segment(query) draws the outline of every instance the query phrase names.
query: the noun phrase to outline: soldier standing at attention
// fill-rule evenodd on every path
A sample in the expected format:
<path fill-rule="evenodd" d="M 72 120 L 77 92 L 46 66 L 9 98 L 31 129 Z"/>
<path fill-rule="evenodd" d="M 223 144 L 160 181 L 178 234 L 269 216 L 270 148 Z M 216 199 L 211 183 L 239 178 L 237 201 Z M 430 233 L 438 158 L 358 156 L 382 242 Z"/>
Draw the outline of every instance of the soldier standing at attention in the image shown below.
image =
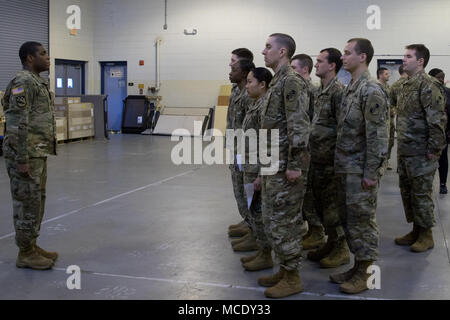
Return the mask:
<path fill-rule="evenodd" d="M 391 151 L 394 144 L 395 132 L 395 113 L 393 108 L 391 106 L 390 113 L 390 129 L 389 140 L 388 153 L 387 168 L 388 170 L 392 170 L 392 165 L 391 167 L 390 161 Z M 391 88 L 389 87 L 388 82 L 390 78 L 390 74 L 388 69 L 383 67 L 382 67 L 377 70 L 377 77 L 378 81 L 383 88 L 384 88 L 388 95 L 389 98 L 390 96 Z"/>
<path fill-rule="evenodd" d="M 237 162 L 237 156 L 240 142 L 238 137 L 238 145 L 233 145 L 234 148 L 233 153 L 234 163 L 230 165 L 234 193 L 240 214 L 245 221 L 246 227 L 239 226 L 229 228 L 229 236 L 240 236 L 241 238 L 232 241 L 232 246 L 234 251 L 248 251 L 257 250 L 258 248 L 255 236 L 255 230 L 252 230 L 250 213 L 247 206 L 247 199 L 244 187 L 244 177 L 242 169 Z M 250 60 L 242 59 L 231 66 L 230 81 L 236 84 L 234 88 L 234 94 L 230 99 L 230 104 L 227 116 L 227 129 L 233 129 L 236 134 L 238 130 L 242 130 L 242 124 L 246 113 L 253 101 L 248 95 L 245 87 L 247 80 L 247 76 L 250 71 L 255 68 L 254 64 Z M 232 143 L 232 141 L 227 141 L 227 144 Z"/>
<path fill-rule="evenodd" d="M 341 219 L 346 235 L 348 244 L 355 257 L 354 266 L 346 272 L 329 276 L 331 281 L 340 284 L 340 291 L 347 293 L 357 293 L 367 290 L 368 268 L 378 258 L 378 246 L 379 232 L 375 217 L 379 184 L 387 158 L 389 131 L 389 109 L 387 97 L 384 91 L 376 81 L 370 77 L 368 66 L 374 54 L 374 50 L 370 41 L 362 38 L 349 39 L 342 56 L 343 66 L 353 77 L 343 94 L 340 117 L 338 124 L 335 158 L 335 169 L 338 179 L 338 198 L 340 202 Z"/>
<path fill-rule="evenodd" d="M 407 223 L 413 223 L 413 230 L 405 236 L 395 239 L 396 245 L 409 245 L 412 252 L 423 252 L 434 247 L 432 228 L 435 223 L 434 215 L 433 190 L 433 182 L 438 163 L 439 157 L 446 144 L 445 125 L 446 127 L 445 99 L 439 81 L 425 73 L 424 69 L 428 63 L 430 56 L 429 50 L 422 44 L 413 44 L 406 47 L 406 52 L 403 59 L 403 67 L 409 78 L 403 83 L 397 102 L 398 162 L 399 183 Z"/>
<path fill-rule="evenodd" d="M 390 157 L 392 148 L 394 144 L 396 128 L 396 122 L 395 120 L 397 112 L 396 113 L 397 107 L 397 98 L 400 92 L 402 84 L 408 77 L 407 73 L 403 71 L 403 66 L 400 66 L 398 70 L 400 77 L 390 88 L 389 96 L 390 100 L 390 116 L 391 120 L 390 125 L 389 148 L 388 153 L 389 151 L 389 159 Z M 389 162 L 388 162 L 387 170 L 393 170 Z"/>
<path fill-rule="evenodd" d="M 245 219 L 248 210 L 240 205 L 240 201 L 237 199 L 245 198 L 244 193 L 242 193 L 241 193 L 239 185 L 242 184 L 242 192 L 243 192 L 243 183 L 239 177 L 241 175 L 239 171 L 235 172 L 235 165 L 230 165 L 231 177 L 235 196 L 238 206 L 239 213 L 243 219 L 239 224 L 230 225 L 228 234 L 232 237 L 241 237 L 246 235 L 250 230 L 248 224 Z M 227 124 L 226 129 L 234 129 L 235 125 L 241 125 L 244 117 L 246 113 L 242 113 L 241 108 L 235 104 L 240 100 L 240 95 L 246 90 L 244 89 L 246 79 L 232 80 L 235 81 L 245 81 L 239 84 L 232 82 L 233 84 L 227 115 Z M 233 72 L 233 66 L 239 61 L 244 59 L 252 62 L 254 57 L 252 52 L 245 48 L 239 48 L 234 50 L 233 49 L 229 65 Z M 239 119 L 236 119 L 236 111 Z"/>
<path fill-rule="evenodd" d="M 40 270 L 50 269 L 59 255 L 55 252 L 48 252 L 39 247 L 36 243 L 44 213 L 46 194 L 47 166 L 47 155 L 56 155 L 56 136 L 53 104 L 47 84 L 39 75 L 42 72 L 48 71 L 50 66 L 50 59 L 42 44 L 35 42 L 26 42 L 21 47 L 19 53 L 23 68 L 8 85 L 2 102 L 6 119 L 6 130 L 3 147 L 6 165 L 10 181 L 13 206 L 14 223 L 16 234 L 15 240 L 19 250 L 16 266 L 20 268 L 30 268 Z"/>
<path fill-rule="evenodd" d="M 448 121 L 450 118 L 450 88 L 445 86 L 445 74 L 442 69 L 435 68 L 430 70 L 428 74 L 436 78 L 441 84 L 445 93 L 446 101 L 446 112 L 447 116 L 446 135 L 446 144 L 443 150 L 439 160 L 439 165 L 438 172 L 439 170 L 440 189 L 439 194 L 447 194 L 448 192 L 446 185 L 447 178 L 448 174 L 448 145 L 450 138 L 450 127 Z"/>
<path fill-rule="evenodd" d="M 309 212 L 307 210 L 314 210 L 313 206 L 312 207 L 302 208 L 304 222 L 302 226 L 302 231 L 303 249 L 307 250 L 316 248 L 322 245 L 326 242 L 323 226 L 318 215 L 315 211 Z M 310 117 L 310 121 L 312 121 L 314 113 L 314 97 L 317 93 L 318 88 L 313 83 L 310 76 L 313 68 L 313 60 L 308 54 L 298 54 L 293 56 L 290 64 L 294 71 L 299 75 L 307 82 L 309 90 L 309 95 L 310 103 L 308 111 Z"/>
<path fill-rule="evenodd" d="M 326 244 L 315 251 L 310 251 L 307 256 L 310 260 L 320 262 L 321 268 L 334 268 L 350 262 L 349 250 L 345 238 L 345 234 L 340 221 L 337 197 L 337 181 L 334 169 L 334 159 L 337 134 L 337 127 L 344 87 L 337 79 L 337 74 L 342 66 L 341 53 L 337 48 L 328 48 L 322 50 L 317 58 L 316 69 L 316 74 L 321 80 L 321 86 L 318 91 L 315 101 L 314 115 L 310 140 L 311 162 L 308 180 L 308 186 L 303 209 L 308 222 L 318 220 L 319 226 L 310 225 L 312 228 L 325 227 L 328 237 Z M 317 217 L 314 219 L 307 216 L 312 213 L 317 213 Z M 308 238 L 302 242 L 305 249 L 306 243 L 312 238 Z"/>
<path fill-rule="evenodd" d="M 248 74 L 246 87 L 248 94 L 254 101 L 247 112 L 243 122 L 243 129 L 246 135 L 253 141 L 245 146 L 245 161 L 243 165 L 244 179 L 244 184 L 254 184 L 254 195 L 249 209 L 252 226 L 252 230 L 254 230 L 259 249 L 256 255 L 240 258 L 244 268 L 248 271 L 254 271 L 261 270 L 273 267 L 270 244 L 268 243 L 264 228 L 261 205 L 261 179 L 259 175 L 260 168 L 258 150 L 260 140 L 259 135 L 261 116 L 261 111 L 263 98 L 273 77 L 270 71 L 265 68 L 255 68 Z M 252 142 L 259 142 L 253 145 Z"/>
<path fill-rule="evenodd" d="M 309 103 L 308 86 L 305 80 L 298 76 L 290 66 L 290 60 L 296 49 L 295 41 L 287 34 L 275 33 L 268 37 L 265 48 L 262 52 L 266 66 L 272 69 L 275 74 L 271 82 L 262 104 L 261 119 L 261 128 L 268 130 L 269 136 L 266 151 L 272 152 L 272 135 L 278 133 L 279 138 L 275 146 L 278 152 L 278 171 L 272 175 L 262 174 L 265 165 L 261 165 L 262 207 L 263 221 L 269 243 L 275 254 L 275 259 L 280 265 L 280 269 L 276 274 L 258 279 L 258 283 L 269 288 L 264 292 L 265 296 L 273 298 L 282 298 L 302 291 L 303 289 L 299 274 L 302 256 L 301 235 L 302 215 L 301 210 L 306 187 L 306 180 L 310 157 L 308 146 L 310 123 L 308 112 Z"/>

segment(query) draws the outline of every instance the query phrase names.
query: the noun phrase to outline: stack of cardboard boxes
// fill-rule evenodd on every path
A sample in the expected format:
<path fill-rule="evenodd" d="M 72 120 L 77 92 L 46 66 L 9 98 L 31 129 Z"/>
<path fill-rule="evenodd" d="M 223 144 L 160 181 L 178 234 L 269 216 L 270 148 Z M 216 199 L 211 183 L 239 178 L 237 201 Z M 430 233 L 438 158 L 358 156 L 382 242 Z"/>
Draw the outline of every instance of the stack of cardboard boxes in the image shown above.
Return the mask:
<path fill-rule="evenodd" d="M 81 103 L 80 97 L 57 97 L 54 99 L 55 103 L 55 115 L 57 136 L 57 140 L 60 141 L 88 137 L 92 137 L 95 135 L 94 126 L 94 107 L 92 103 Z"/>

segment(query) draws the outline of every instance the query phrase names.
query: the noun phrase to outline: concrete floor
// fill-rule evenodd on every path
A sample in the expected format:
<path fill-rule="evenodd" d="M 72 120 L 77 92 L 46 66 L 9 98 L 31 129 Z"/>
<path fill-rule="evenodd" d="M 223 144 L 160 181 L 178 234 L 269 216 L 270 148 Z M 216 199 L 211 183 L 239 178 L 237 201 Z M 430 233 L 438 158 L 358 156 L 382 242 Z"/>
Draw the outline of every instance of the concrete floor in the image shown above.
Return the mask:
<path fill-rule="evenodd" d="M 245 254 L 233 253 L 227 233 L 228 225 L 239 221 L 227 166 L 173 165 L 170 159 L 170 152 L 175 143 L 170 138 L 133 135 L 113 135 L 109 142 L 91 141 L 61 145 L 59 157 L 50 157 L 46 212 L 39 242 L 42 247 L 60 252 L 60 257 L 52 271 L 37 271 L 15 268 L 17 249 L 15 245 L 9 182 L 2 158 L 0 165 L 0 299 L 232 299 L 236 300 L 263 299 L 264 288 L 257 286 L 257 277 L 273 272 L 269 270 L 251 273 L 243 270 L 239 258 Z M 436 225 L 434 229 L 435 249 L 421 254 L 411 253 L 408 248 L 394 245 L 393 238 L 408 232 L 411 227 L 405 222 L 398 185 L 398 177 L 394 169 L 383 178 L 378 200 L 377 220 L 380 228 L 380 257 L 377 263 L 381 269 L 381 289 L 367 291 L 358 295 L 346 295 L 339 292 L 338 285 L 328 282 L 328 275 L 337 271 L 346 270 L 348 266 L 333 270 L 319 269 L 316 264 L 305 259 L 301 275 L 305 291 L 286 299 L 450 299 L 450 269 L 448 248 L 450 195 L 444 196 L 436 194 Z M 74 264 L 81 268 L 81 290 L 69 290 L 65 284 L 69 276 L 65 268 Z"/>

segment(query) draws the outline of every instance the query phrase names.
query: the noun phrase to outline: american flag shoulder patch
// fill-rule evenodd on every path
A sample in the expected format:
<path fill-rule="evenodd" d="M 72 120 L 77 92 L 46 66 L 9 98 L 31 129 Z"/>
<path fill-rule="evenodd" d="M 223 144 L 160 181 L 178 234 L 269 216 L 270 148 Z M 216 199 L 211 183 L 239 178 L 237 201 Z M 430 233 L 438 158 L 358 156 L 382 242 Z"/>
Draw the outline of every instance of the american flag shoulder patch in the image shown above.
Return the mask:
<path fill-rule="evenodd" d="M 19 87 L 12 89 L 12 94 L 15 95 L 23 94 L 24 92 L 24 91 L 23 87 Z"/>

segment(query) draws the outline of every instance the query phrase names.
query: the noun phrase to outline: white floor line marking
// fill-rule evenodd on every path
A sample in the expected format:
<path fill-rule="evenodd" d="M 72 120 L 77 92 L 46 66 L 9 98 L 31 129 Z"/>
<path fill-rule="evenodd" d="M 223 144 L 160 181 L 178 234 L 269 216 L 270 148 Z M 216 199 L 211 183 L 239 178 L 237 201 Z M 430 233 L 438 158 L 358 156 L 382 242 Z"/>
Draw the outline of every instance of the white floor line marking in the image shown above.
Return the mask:
<path fill-rule="evenodd" d="M 111 201 L 125 196 L 136 192 L 144 190 L 150 187 L 156 186 L 185 175 L 192 173 L 198 169 L 194 169 L 189 171 L 173 176 L 151 184 L 141 187 L 135 189 L 115 196 L 110 198 L 72 211 L 58 216 L 44 221 L 41 224 L 41 225 L 58 220 L 77 213 L 86 209 L 98 206 Z M 15 232 L 13 232 L 0 237 L 0 241 L 1 240 L 8 238 L 15 235 Z"/>
<path fill-rule="evenodd" d="M 172 283 L 183 284 L 189 284 L 210 287 L 227 288 L 231 289 L 246 290 L 264 292 L 266 288 L 260 287 L 250 287 L 227 284 L 214 283 L 208 282 L 200 282 L 184 280 L 166 279 L 150 277 L 138 276 L 122 275 L 103 273 L 87 271 L 82 271 L 82 273 L 106 277 L 118 278 L 138 280 L 142 280 L 151 281 Z M 305 295 L 310 296 L 332 298 L 336 299 L 365 300 L 392 300 L 390 299 L 357 296 L 333 294 L 325 294 L 309 292 L 303 292 L 299 295 Z M 58 268 L 53 268 L 53 270 L 61 271 L 66 272 L 66 269 Z"/>

